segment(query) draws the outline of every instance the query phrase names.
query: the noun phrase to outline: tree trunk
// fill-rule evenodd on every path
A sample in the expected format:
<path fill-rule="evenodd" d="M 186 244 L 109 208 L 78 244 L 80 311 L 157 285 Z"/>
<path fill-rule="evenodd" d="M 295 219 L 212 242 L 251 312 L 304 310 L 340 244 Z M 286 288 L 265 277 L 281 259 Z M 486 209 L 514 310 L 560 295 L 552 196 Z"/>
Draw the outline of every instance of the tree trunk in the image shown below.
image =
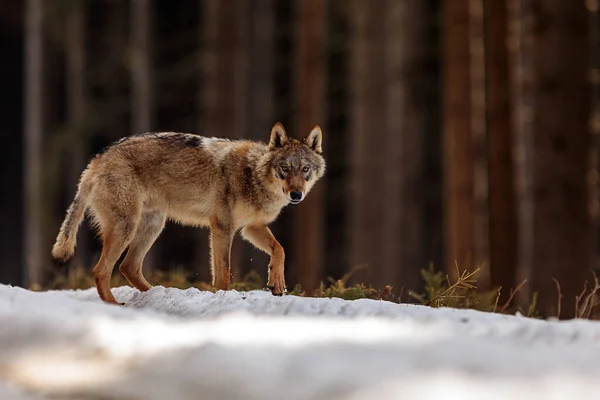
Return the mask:
<path fill-rule="evenodd" d="M 471 120 L 471 86 L 470 65 L 469 0 L 446 0 L 444 4 L 444 25 L 445 29 L 443 33 L 444 59 L 444 153 L 445 162 L 446 234 L 447 257 L 446 268 L 450 276 L 456 276 L 456 265 L 462 270 L 472 270 L 475 264 L 474 222 L 474 176 L 473 171 L 474 155 Z"/>
<path fill-rule="evenodd" d="M 203 134 L 210 136 L 225 137 L 235 139 L 246 138 L 248 133 L 247 126 L 248 118 L 247 114 L 248 96 L 248 64 L 247 60 L 248 34 L 247 14 L 250 10 L 248 0 L 237 0 L 235 8 L 220 0 L 206 0 L 202 3 L 203 11 L 203 49 L 202 53 L 203 91 L 202 101 L 203 107 Z M 240 267 L 242 263 L 248 264 L 250 257 L 244 253 L 244 247 L 239 237 L 234 240 L 231 258 L 232 273 L 234 280 L 239 277 Z"/>
<path fill-rule="evenodd" d="M 444 268 L 446 258 L 445 251 L 445 224 L 444 217 L 446 201 L 444 197 L 444 172 L 443 125 L 442 100 L 443 92 L 442 88 L 443 78 L 442 74 L 444 62 L 441 50 L 444 37 L 441 33 L 444 27 L 440 17 L 442 10 L 439 0 L 424 1 L 428 17 L 424 20 L 425 36 L 423 42 L 423 46 L 425 53 L 425 66 L 422 72 L 428 75 L 427 82 L 422 91 L 429 115 L 425 122 L 425 131 L 423 139 L 424 175 L 424 197 L 425 215 L 423 240 L 424 246 L 425 261 L 437 268 Z M 419 290 L 423 285 L 419 285 L 414 290 Z"/>
<path fill-rule="evenodd" d="M 233 103 L 232 118 L 232 125 L 229 135 L 234 135 L 240 138 L 249 138 L 249 104 L 254 101 L 249 98 L 249 69 L 251 65 L 249 59 L 250 35 L 249 15 L 251 11 L 250 0 L 237 0 L 235 8 L 231 8 L 231 12 L 229 24 L 235 26 L 233 41 L 230 51 L 233 57 L 232 68 L 233 96 L 229 101 Z M 238 237 L 232 244 L 232 273 L 235 280 L 241 281 L 250 268 L 252 256 L 252 245 Z"/>
<path fill-rule="evenodd" d="M 470 74 L 471 132 L 473 156 L 473 236 L 473 267 L 481 268 L 477 278 L 477 285 L 479 289 L 488 290 L 490 285 L 489 234 L 490 225 L 489 204 L 489 172 L 487 124 L 486 114 L 487 110 L 486 76 L 485 63 L 484 0 L 469 0 Z"/>
<path fill-rule="evenodd" d="M 86 0 L 79 0 L 70 4 L 66 30 L 67 50 L 68 122 L 72 132 L 69 151 L 68 182 L 68 192 L 72 197 L 76 192 L 80 175 L 86 165 L 86 142 L 87 138 L 85 127 L 86 108 L 85 77 L 85 65 L 86 61 L 85 54 L 85 12 Z M 87 230 L 81 229 L 74 264 L 80 267 L 85 267 L 90 260 L 88 243 L 89 237 Z"/>
<path fill-rule="evenodd" d="M 143 133 L 151 131 L 154 124 L 152 116 L 153 112 L 154 95 L 153 90 L 151 35 L 152 17 L 152 5 L 150 0 L 131 0 L 131 9 L 130 14 L 131 22 L 132 86 L 132 129 L 134 134 Z M 156 242 L 144 258 L 144 267 L 147 272 L 159 267 L 160 243 Z"/>
<path fill-rule="evenodd" d="M 385 7 L 360 0 L 355 0 L 352 5 L 351 18 L 350 91 L 350 108 L 349 179 L 348 212 L 350 270 L 364 266 L 367 270 L 358 274 L 357 281 L 367 281 L 377 287 L 392 283 L 393 275 L 393 268 L 385 269 L 382 249 L 382 214 L 385 209 L 385 198 L 378 194 L 383 184 L 382 178 L 385 171 L 384 158 L 380 156 L 385 146 L 385 103 L 383 95 L 385 86 L 384 46 L 385 30 L 382 22 L 385 18 Z"/>
<path fill-rule="evenodd" d="M 198 279 L 204 282 L 211 282 L 209 236 L 207 230 L 198 230 L 192 233 L 195 245 L 193 256 L 193 268 L 196 273 Z M 205 39 L 206 25 L 211 22 L 204 19 L 207 13 L 206 0 L 198 0 L 199 25 L 198 34 L 198 69 L 202 75 L 207 73 L 206 57 L 208 57 L 207 40 Z M 196 103 L 197 127 L 199 134 L 204 135 L 209 135 L 205 130 L 207 126 L 205 119 L 206 98 L 207 94 L 205 79 L 201 76 L 199 80 L 198 95 Z"/>
<path fill-rule="evenodd" d="M 555 316 L 557 312 L 557 292 L 552 278 L 556 278 L 560 283 L 563 296 L 561 317 L 568 318 L 575 316 L 575 297 L 582 291 L 584 280 L 591 280 L 590 270 L 594 259 L 595 233 L 590 205 L 593 200 L 591 187 L 586 180 L 590 173 L 591 137 L 588 125 L 590 113 L 589 54 L 589 33 L 588 14 L 584 3 L 567 3 L 558 1 L 515 1 L 512 5 L 513 17 L 519 31 L 517 53 L 520 70 L 517 80 L 520 111 L 515 132 L 520 151 L 516 169 L 520 178 L 519 197 L 520 267 L 530 281 L 530 291 L 519 300 L 526 306 L 534 292 L 538 293 L 538 309 L 543 316 Z"/>
<path fill-rule="evenodd" d="M 599 183 L 600 137 L 600 7 L 595 7 L 591 12 L 591 26 L 590 39 L 592 44 L 591 49 L 591 62 L 593 70 L 591 74 L 592 87 L 591 128 L 593 142 L 591 146 L 595 149 L 592 159 L 592 168 L 595 168 L 594 179 L 589 180 L 593 193 L 593 201 L 591 207 L 594 219 L 595 226 L 598 226 L 600 219 L 600 190 Z M 600 235 L 596 236 L 596 266 L 598 266 L 600 245 L 599 241 Z M 593 318 L 597 319 L 600 314 L 600 310 L 596 310 L 593 314 Z"/>
<path fill-rule="evenodd" d="M 490 171 L 489 199 L 490 205 L 490 259 L 491 285 L 502 288 L 502 301 L 506 301 L 511 289 L 517 284 L 516 277 L 517 236 L 512 147 L 512 116 L 510 98 L 510 81 L 508 59 L 507 5 L 504 1 L 489 2 L 485 17 L 488 36 L 487 44 L 488 50 L 486 55 L 488 80 L 488 104 Z"/>
<path fill-rule="evenodd" d="M 247 124 L 247 136 L 251 139 L 264 142 L 268 141 L 271 127 L 275 122 L 275 99 L 274 76 L 275 68 L 274 64 L 275 54 L 275 0 L 252 0 L 250 10 L 248 54 L 248 96 L 243 97 L 248 101 Z M 243 276 L 252 270 L 260 273 L 266 280 L 269 256 L 245 241 L 240 241 L 245 247 L 243 263 L 239 267 Z"/>
<path fill-rule="evenodd" d="M 275 5 L 274 0 L 252 0 L 250 12 L 250 49 L 251 55 L 249 69 L 250 78 L 248 84 L 250 88 L 251 97 L 248 105 L 249 109 L 248 114 L 248 137 L 263 141 L 268 141 L 270 130 L 274 122 L 275 109 L 274 88 L 274 80 L 273 75 L 275 70 L 274 65 L 275 37 Z"/>
<path fill-rule="evenodd" d="M 42 260 L 47 259 L 44 255 L 42 248 L 43 244 L 42 203 L 42 149 L 44 129 L 43 96 L 43 84 L 42 80 L 44 67 L 43 48 L 43 0 L 27 0 L 25 20 L 25 39 L 26 43 L 25 56 L 25 119 L 24 123 L 25 129 L 25 186 L 24 198 L 26 202 L 24 219 L 25 223 L 24 253 L 25 267 L 24 283 L 28 287 L 43 284 L 45 277 L 44 266 Z"/>
<path fill-rule="evenodd" d="M 352 50 L 349 45 L 350 31 L 349 26 L 350 8 L 347 0 L 329 0 L 328 5 L 328 13 L 327 30 L 325 34 L 328 38 L 328 44 L 326 58 L 327 69 L 326 100 L 328 107 L 326 119 L 329 132 L 340 132 L 340 134 L 327 135 L 327 160 L 328 170 L 322 182 L 328 192 L 325 198 L 325 247 L 323 277 L 342 278 L 348 269 L 347 232 L 347 204 L 339 200 L 348 198 L 348 187 L 347 183 L 348 169 L 348 144 L 350 140 L 348 133 L 349 128 L 348 111 L 350 97 L 347 89 L 349 80 L 348 59 Z"/>
<path fill-rule="evenodd" d="M 385 113 L 384 146 L 380 150 L 386 165 L 381 173 L 386 177 L 381 194 L 387 205 L 382 216 L 383 229 L 381 239 L 383 257 L 381 269 L 388 272 L 384 274 L 384 280 L 379 284 L 392 284 L 396 294 L 410 290 L 419 290 L 421 286 L 420 269 L 426 267 L 424 256 L 424 191 L 422 183 L 424 178 L 423 162 L 424 150 L 425 122 L 428 116 L 428 108 L 423 93 L 429 77 L 425 69 L 426 53 L 422 43 L 426 40 L 426 6 L 422 0 L 412 0 L 401 2 L 394 0 L 387 0 L 387 8 L 385 16 L 386 38 L 386 84 L 385 95 L 386 104 Z"/>
<path fill-rule="evenodd" d="M 131 19 L 132 72 L 133 94 L 132 98 L 133 118 L 132 124 L 134 133 L 142 133 L 150 131 L 153 125 L 152 116 L 153 100 L 152 67 L 151 42 L 151 4 L 149 0 L 132 0 Z"/>
<path fill-rule="evenodd" d="M 325 59 L 327 2 L 323 0 L 310 1 L 298 0 L 295 2 L 297 17 L 297 51 L 296 58 L 297 66 L 296 91 L 297 117 L 295 125 L 295 136 L 299 138 L 306 136 L 314 125 L 319 124 L 323 130 L 324 139 L 324 153 L 326 158 L 327 137 L 328 133 L 325 124 L 326 111 L 325 96 L 326 57 Z M 311 190 L 307 198 L 298 206 L 294 209 L 296 226 L 299 240 L 294 241 L 297 247 L 291 264 L 294 277 L 293 281 L 309 291 L 314 290 L 318 285 L 322 277 L 324 254 L 324 197 L 325 189 L 322 181 Z"/>
<path fill-rule="evenodd" d="M 535 34 L 536 38 L 535 60 L 536 98 L 539 106 L 536 110 L 534 140 L 536 144 L 534 190 L 536 243 L 533 251 L 535 257 L 531 282 L 533 290 L 540 291 L 540 311 L 548 315 L 555 314 L 556 292 L 550 277 L 554 276 L 561 284 L 564 297 L 563 317 L 574 317 L 575 296 L 582 290 L 584 280 L 590 280 L 590 270 L 593 266 L 595 236 L 589 206 L 591 198 L 587 179 L 590 169 L 591 138 L 589 128 L 590 104 L 589 65 L 589 26 L 587 10 L 583 2 L 570 4 L 556 0 L 541 4 L 539 20 Z"/>
<path fill-rule="evenodd" d="M 507 5 L 509 44 L 509 66 L 511 85 L 513 144 L 512 148 L 513 152 L 517 225 L 517 265 L 516 275 L 519 282 L 530 278 L 533 262 L 533 240 L 534 236 L 533 217 L 533 207 L 531 183 L 533 152 L 533 120 L 534 108 L 532 75 L 533 71 L 531 51 L 534 45 L 531 40 L 533 21 L 531 15 L 531 3 L 527 3 L 528 7 L 524 7 L 523 0 L 507 0 Z M 527 306 L 531 295 L 530 284 L 523 287 L 516 297 L 517 303 L 523 307 Z"/>
<path fill-rule="evenodd" d="M 351 267 L 367 266 L 369 274 L 361 274 L 371 284 L 379 288 L 391 284 L 398 295 L 401 291 L 418 290 L 421 286 L 420 269 L 426 267 L 424 255 L 425 248 L 424 241 L 426 217 L 425 191 L 421 184 L 425 176 L 424 163 L 429 100 L 426 94 L 430 80 L 427 67 L 428 59 L 427 49 L 422 43 L 428 41 L 427 4 L 417 1 L 400 2 L 391 0 L 376 4 L 357 0 L 354 4 L 352 29 L 351 80 L 352 89 L 351 102 L 350 180 L 349 227 L 351 237 L 349 246 Z"/>

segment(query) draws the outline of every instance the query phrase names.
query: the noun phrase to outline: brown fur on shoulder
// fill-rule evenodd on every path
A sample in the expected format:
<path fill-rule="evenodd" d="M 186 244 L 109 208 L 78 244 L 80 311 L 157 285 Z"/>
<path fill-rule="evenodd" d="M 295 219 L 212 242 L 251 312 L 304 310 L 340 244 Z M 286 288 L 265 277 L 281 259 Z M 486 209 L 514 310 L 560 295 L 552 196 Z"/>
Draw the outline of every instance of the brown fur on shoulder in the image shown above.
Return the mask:
<path fill-rule="evenodd" d="M 209 227 L 211 243 L 211 268 L 214 288 L 228 290 L 230 279 L 230 253 L 233 236 L 241 229 L 242 237 L 270 255 L 268 286 L 275 296 L 285 292 L 284 267 L 285 252 L 267 226 L 277 218 L 284 205 L 300 203 L 325 172 L 326 164 L 322 154 L 322 132 L 318 125 L 301 141 L 289 138 L 283 126 L 278 122 L 272 128 L 269 144 L 245 140 L 233 140 L 203 137 L 195 134 L 170 132 L 151 133 L 127 137 L 116 142 L 94 157 L 82 174 L 75 199 L 68 209 L 52 251 L 53 258 L 58 262 L 67 262 L 74 255 L 77 230 L 87 210 L 102 239 L 102 253 L 93 271 L 99 296 L 108 303 L 119 304 L 110 290 L 110 277 L 115 264 L 125 249 L 130 247 L 119 269 L 134 287 L 142 291 L 152 288 L 142 274 L 143 259 L 169 220 L 185 225 Z"/>

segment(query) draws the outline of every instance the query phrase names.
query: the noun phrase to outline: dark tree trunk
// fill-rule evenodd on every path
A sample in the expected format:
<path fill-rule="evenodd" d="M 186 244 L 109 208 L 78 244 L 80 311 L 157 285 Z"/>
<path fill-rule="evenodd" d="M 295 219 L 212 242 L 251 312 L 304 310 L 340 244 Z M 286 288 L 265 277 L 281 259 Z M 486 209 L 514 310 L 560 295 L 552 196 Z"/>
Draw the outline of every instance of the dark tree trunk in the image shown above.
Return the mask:
<path fill-rule="evenodd" d="M 154 105 L 152 46 L 152 4 L 150 0 L 132 0 L 130 13 L 131 21 L 132 87 L 132 129 L 134 134 L 142 133 L 151 131 L 155 123 L 152 116 Z M 156 241 L 144 258 L 144 269 L 148 272 L 159 267 L 160 259 L 160 243 Z"/>
<path fill-rule="evenodd" d="M 26 203 L 25 207 L 24 252 L 25 267 L 24 272 L 24 282 L 27 287 L 44 284 L 45 277 L 44 262 L 50 255 L 46 257 L 43 248 L 44 239 L 42 218 L 44 214 L 42 208 L 42 150 L 44 130 L 43 93 L 43 83 L 42 79 L 44 70 L 43 43 L 43 0 L 27 0 L 25 20 L 25 66 L 26 70 L 25 79 L 25 122 L 25 154 L 24 158 L 25 166 L 25 188 L 24 198 Z"/>
<path fill-rule="evenodd" d="M 511 289 L 516 286 L 517 236 L 512 144 L 512 122 L 510 82 L 508 59 L 507 5 L 504 1 L 498 2 L 489 2 L 486 11 L 486 19 L 488 38 L 486 42 L 488 49 L 486 54 L 488 82 L 488 117 L 490 168 L 490 184 L 489 188 L 490 206 L 490 257 L 491 285 L 502 288 L 502 301 L 506 301 Z"/>
<path fill-rule="evenodd" d="M 211 135 L 205 130 L 208 126 L 205 120 L 206 116 L 206 112 L 207 90 L 204 75 L 213 70 L 205 59 L 212 56 L 208 51 L 209 40 L 204 36 L 208 31 L 206 25 L 211 22 L 205 20 L 207 14 L 210 15 L 208 8 L 205 0 L 198 0 L 199 27 L 198 32 L 198 67 L 200 77 L 196 104 L 197 124 L 197 129 L 200 135 Z M 196 273 L 198 281 L 211 282 L 210 261 L 210 253 L 209 236 L 207 230 L 202 229 L 192 233 L 195 245 L 192 260 L 193 265 L 192 270 Z"/>
<path fill-rule="evenodd" d="M 143 133 L 152 129 L 153 123 L 152 113 L 153 105 L 153 94 L 151 34 L 151 4 L 149 0 L 132 0 L 131 7 L 131 43 L 132 65 L 132 107 L 133 111 L 132 126 L 133 133 Z"/>
<path fill-rule="evenodd" d="M 248 137 L 262 141 L 268 140 L 271 127 L 275 123 L 274 118 L 275 113 L 274 82 L 273 74 L 275 70 L 274 66 L 275 36 L 275 0 L 252 0 L 250 9 L 249 46 L 250 57 L 249 70 L 250 79 L 248 83 L 250 96 L 248 96 Z"/>
<path fill-rule="evenodd" d="M 575 297 L 581 290 L 584 280 L 591 280 L 590 270 L 593 266 L 595 236 L 590 213 L 590 187 L 587 182 L 590 169 L 591 138 L 589 129 L 590 101 L 589 69 L 589 27 L 587 10 L 583 2 L 568 3 L 556 0 L 548 2 L 540 2 L 537 28 L 534 34 L 536 42 L 535 56 L 536 104 L 534 140 L 536 144 L 535 150 L 533 195 L 535 207 L 535 225 L 534 262 L 531 280 L 532 290 L 540 291 L 540 311 L 547 315 L 555 314 L 556 294 L 551 277 L 555 277 L 561 284 L 564 297 L 562 317 L 573 317 Z"/>
<path fill-rule="evenodd" d="M 251 65 L 249 55 L 251 42 L 249 37 L 250 31 L 250 13 L 253 8 L 250 4 L 251 0 L 237 0 L 236 7 L 231 10 L 230 22 L 235 28 L 232 46 L 229 51 L 232 52 L 233 62 L 232 78 L 233 82 L 233 95 L 228 101 L 232 103 L 233 107 L 231 116 L 233 125 L 229 134 L 241 138 L 247 138 L 250 132 L 249 125 L 250 118 L 249 105 L 253 100 L 249 98 L 249 69 Z M 233 280 L 242 280 L 245 274 L 249 271 L 252 257 L 252 245 L 238 237 L 233 241 L 232 254 L 232 268 Z"/>
<path fill-rule="evenodd" d="M 87 101 L 85 85 L 85 66 L 86 62 L 85 51 L 85 40 L 86 36 L 85 21 L 85 14 L 86 0 L 80 0 L 70 4 L 66 28 L 67 52 L 68 122 L 71 129 L 71 136 L 67 176 L 68 176 L 68 192 L 71 199 L 76 192 L 80 175 L 85 167 L 87 155 L 86 142 L 88 138 L 86 134 L 86 115 Z M 90 262 L 88 243 L 89 239 L 88 230 L 80 229 L 74 265 L 83 268 Z"/>
<path fill-rule="evenodd" d="M 534 103 L 532 74 L 533 69 L 531 52 L 533 45 L 531 41 L 533 21 L 531 17 L 532 3 L 527 3 L 528 8 L 524 6 L 523 0 L 507 0 L 507 7 L 509 44 L 509 68 L 511 83 L 513 143 L 512 147 L 515 179 L 515 190 L 517 225 L 517 281 L 522 281 L 530 278 L 533 262 L 533 246 L 534 240 L 532 188 L 531 178 L 533 169 L 533 125 Z M 530 285 L 525 285 L 516 298 L 521 307 L 527 306 L 531 295 Z"/>
<path fill-rule="evenodd" d="M 325 126 L 326 108 L 325 102 L 326 40 L 326 20 L 327 2 L 323 0 L 311 1 L 298 0 L 295 2 L 297 17 L 297 46 L 296 60 L 297 70 L 295 90 L 297 116 L 292 135 L 299 138 L 306 136 L 314 125 L 320 125 L 323 131 L 324 154 L 327 158 L 327 126 Z M 324 256 L 324 212 L 325 206 L 324 199 L 325 189 L 322 181 L 315 185 L 306 199 L 293 210 L 298 240 L 294 241 L 296 248 L 291 261 L 292 281 L 311 291 L 317 287 L 322 277 Z"/>
<path fill-rule="evenodd" d="M 422 44 L 427 43 L 430 28 L 427 23 L 427 4 L 419 1 L 399 2 L 391 0 L 379 3 L 356 1 L 352 13 L 352 48 L 350 64 L 351 88 L 351 132 L 349 160 L 350 164 L 349 229 L 350 233 L 349 256 L 351 267 L 367 266 L 368 270 L 357 274 L 357 281 L 366 281 L 378 288 L 392 284 L 397 295 L 402 291 L 419 290 L 421 286 L 420 269 L 425 267 L 426 192 L 422 184 L 425 174 L 424 163 L 428 113 L 428 87 L 431 78 L 428 68 L 428 48 Z"/>
<path fill-rule="evenodd" d="M 245 98 L 248 106 L 246 131 L 249 139 L 265 142 L 268 141 L 271 127 L 275 122 L 274 60 L 275 56 L 275 0 L 251 0 L 249 12 L 248 42 L 248 92 Z M 245 241 L 239 241 L 244 244 L 243 253 L 245 257 L 240 267 L 241 273 L 243 275 L 253 270 L 261 274 L 266 281 L 269 256 Z"/>
<path fill-rule="evenodd" d="M 447 254 L 446 269 L 450 276 L 455 276 L 457 263 L 460 270 L 473 269 L 475 264 L 474 223 L 474 176 L 473 172 L 474 156 L 471 121 L 471 87 L 470 64 L 469 0 L 447 0 L 444 4 L 444 29 L 443 33 L 444 61 L 443 77 L 444 81 L 444 155 L 445 169 L 446 227 Z"/>
<path fill-rule="evenodd" d="M 484 4 L 484 0 L 469 0 L 470 73 L 471 81 L 470 85 L 471 125 L 472 148 L 473 154 L 473 234 L 473 266 L 481 269 L 477 277 L 478 289 L 489 290 L 490 280 L 489 240 L 490 236 L 489 193 L 489 171 L 487 121 L 486 117 L 487 103 L 485 57 Z"/>
<path fill-rule="evenodd" d="M 444 218 L 445 204 L 443 180 L 444 176 L 443 143 L 442 82 L 443 50 L 443 36 L 439 33 L 445 29 L 440 17 L 442 9 L 440 0 L 426 0 L 425 5 L 428 16 L 424 21 L 425 35 L 423 42 L 425 54 L 425 64 L 423 73 L 427 73 L 428 77 L 422 92 L 429 114 L 425 122 L 424 145 L 423 153 L 424 161 L 424 180 L 427 184 L 423 185 L 424 191 L 425 216 L 423 237 L 425 260 L 429 266 L 431 262 L 436 268 L 443 268 L 445 263 L 445 223 Z M 423 285 L 418 285 L 414 290 L 419 290 Z"/>
<path fill-rule="evenodd" d="M 237 0 L 235 8 L 219 0 L 206 0 L 201 3 L 203 9 L 202 84 L 203 90 L 202 103 L 203 127 L 202 131 L 204 135 L 238 139 L 247 137 L 248 73 L 247 53 L 248 49 L 248 24 L 249 0 Z M 239 279 L 241 264 L 248 264 L 250 258 L 244 251 L 245 247 L 240 239 L 236 238 L 233 244 L 231 261 L 233 280 Z"/>
<path fill-rule="evenodd" d="M 391 284 L 394 277 L 393 268 L 385 268 L 382 247 L 382 225 L 386 202 L 384 196 L 380 194 L 385 174 L 385 158 L 380 156 L 385 150 L 386 129 L 384 92 L 385 88 L 385 45 L 385 26 L 382 22 L 385 18 L 385 8 L 368 1 L 356 0 L 352 4 L 350 29 L 351 33 L 350 76 L 350 113 L 349 170 L 348 217 L 349 237 L 348 248 L 350 265 L 349 269 L 364 267 L 368 270 L 356 273 L 356 281 L 365 281 L 379 287 L 386 284 Z"/>
<path fill-rule="evenodd" d="M 331 277 L 337 279 L 344 276 L 348 267 L 347 234 L 347 203 L 339 200 L 348 197 L 348 154 L 347 150 L 350 139 L 348 132 L 350 126 L 348 109 L 350 97 L 347 89 L 349 80 L 348 67 L 348 59 L 352 50 L 349 45 L 349 20 L 351 8 L 346 0 L 330 0 L 328 7 L 328 20 L 327 25 L 328 49 L 326 57 L 327 68 L 326 99 L 328 107 L 326 119 L 329 132 L 340 132 L 340 134 L 328 134 L 327 139 L 327 156 L 328 170 L 322 184 L 327 187 L 327 195 L 325 199 L 325 243 L 326 249 L 324 263 L 323 277 Z"/>
<path fill-rule="evenodd" d="M 581 291 L 585 280 L 591 281 L 590 271 L 594 263 L 595 234 L 592 214 L 590 208 L 593 193 L 587 180 L 591 167 L 590 157 L 592 152 L 589 125 L 591 88 L 589 82 L 590 43 L 588 13 L 584 3 L 566 3 L 558 0 L 542 1 L 513 1 L 512 16 L 518 30 L 516 60 L 521 70 L 517 75 L 519 116 L 515 132 L 518 152 L 516 171 L 519 177 L 519 193 L 520 273 L 529 278 L 530 288 L 520 299 L 523 306 L 530 302 L 533 291 L 539 294 L 538 309 L 543 316 L 552 316 L 557 314 L 557 293 L 552 277 L 560 281 L 563 297 L 561 317 L 568 318 L 575 316 L 575 298 Z"/>
<path fill-rule="evenodd" d="M 382 220 L 383 227 L 381 241 L 383 257 L 381 269 L 386 271 L 385 278 L 380 284 L 392 284 L 397 295 L 403 290 L 419 290 L 421 286 L 420 269 L 426 267 L 424 255 L 424 232 L 425 214 L 423 181 L 424 177 L 424 148 L 425 122 L 428 117 L 428 105 L 423 94 L 429 78 L 426 68 L 426 51 L 423 43 L 426 39 L 426 4 L 419 0 L 402 1 L 388 0 L 385 19 L 386 35 L 386 71 L 385 78 L 387 83 L 385 91 L 386 109 L 384 139 L 380 154 L 385 159 L 385 166 L 382 172 L 385 176 L 382 193 L 386 203 Z"/>

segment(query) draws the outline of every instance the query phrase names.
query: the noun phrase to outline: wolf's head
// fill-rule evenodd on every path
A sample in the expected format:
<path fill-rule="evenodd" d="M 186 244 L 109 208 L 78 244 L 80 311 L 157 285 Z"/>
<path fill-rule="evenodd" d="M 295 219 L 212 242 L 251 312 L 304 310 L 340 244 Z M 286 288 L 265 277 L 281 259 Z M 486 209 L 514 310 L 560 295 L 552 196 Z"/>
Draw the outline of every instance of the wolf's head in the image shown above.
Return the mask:
<path fill-rule="evenodd" d="M 294 204 L 300 203 L 306 196 L 314 184 L 324 175 L 326 164 L 322 154 L 322 132 L 319 126 L 315 126 L 303 140 L 290 139 L 281 123 L 277 123 L 272 127 L 269 145 L 269 149 L 271 153 L 271 170 L 276 179 L 281 182 L 281 189 L 289 201 Z"/>

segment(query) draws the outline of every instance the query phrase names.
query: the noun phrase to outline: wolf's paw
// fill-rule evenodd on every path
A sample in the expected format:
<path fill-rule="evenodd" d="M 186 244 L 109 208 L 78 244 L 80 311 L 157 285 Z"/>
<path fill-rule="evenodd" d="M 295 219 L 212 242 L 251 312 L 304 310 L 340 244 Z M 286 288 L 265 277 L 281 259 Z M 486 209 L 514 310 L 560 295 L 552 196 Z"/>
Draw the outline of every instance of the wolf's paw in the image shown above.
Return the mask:
<path fill-rule="evenodd" d="M 287 292 L 285 285 L 285 281 L 282 273 L 280 276 L 273 274 L 272 273 L 267 284 L 268 289 L 271 290 L 271 293 L 276 296 L 281 296 L 285 293 Z"/>
<path fill-rule="evenodd" d="M 282 291 L 278 289 L 277 290 L 275 286 L 267 286 L 268 288 L 274 296 L 278 296 L 281 297 L 285 291 L 285 289 Z"/>
<path fill-rule="evenodd" d="M 267 286 L 268 288 L 274 296 L 281 296 L 287 291 L 285 288 L 281 289 L 279 287 L 275 286 Z"/>

